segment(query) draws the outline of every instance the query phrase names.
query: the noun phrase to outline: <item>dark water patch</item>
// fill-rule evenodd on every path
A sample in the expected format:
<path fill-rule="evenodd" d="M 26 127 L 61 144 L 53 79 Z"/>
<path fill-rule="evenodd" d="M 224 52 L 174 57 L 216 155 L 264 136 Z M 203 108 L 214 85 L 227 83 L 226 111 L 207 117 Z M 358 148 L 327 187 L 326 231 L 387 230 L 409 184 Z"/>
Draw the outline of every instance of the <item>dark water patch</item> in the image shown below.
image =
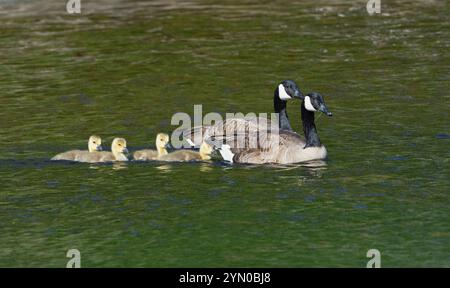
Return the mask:
<path fill-rule="evenodd" d="M 59 181 L 55 180 L 50 180 L 46 181 L 47 186 L 50 188 L 57 188 L 59 185 Z"/>
<path fill-rule="evenodd" d="M 295 214 L 290 215 L 289 220 L 295 222 L 303 221 L 305 218 L 305 216 L 301 214 L 297 213 L 293 213 Z"/>
<path fill-rule="evenodd" d="M 450 139 L 450 134 L 443 133 L 439 133 L 435 135 L 435 138 L 440 139 Z"/>
<path fill-rule="evenodd" d="M 208 196 L 212 198 L 216 198 L 222 195 L 222 194 L 227 192 L 229 190 L 226 188 L 213 188 L 208 191 Z"/>
<path fill-rule="evenodd" d="M 386 160 L 393 161 L 403 161 L 408 159 L 409 158 L 405 156 L 401 156 L 398 155 L 394 156 L 390 156 L 385 158 Z"/>
<path fill-rule="evenodd" d="M 289 198 L 289 194 L 287 193 L 278 193 L 276 196 L 277 199 L 280 200 L 288 199 Z"/>
<path fill-rule="evenodd" d="M 354 204 L 353 208 L 358 209 L 368 209 L 368 206 L 365 204 L 360 203 L 355 205 Z"/>

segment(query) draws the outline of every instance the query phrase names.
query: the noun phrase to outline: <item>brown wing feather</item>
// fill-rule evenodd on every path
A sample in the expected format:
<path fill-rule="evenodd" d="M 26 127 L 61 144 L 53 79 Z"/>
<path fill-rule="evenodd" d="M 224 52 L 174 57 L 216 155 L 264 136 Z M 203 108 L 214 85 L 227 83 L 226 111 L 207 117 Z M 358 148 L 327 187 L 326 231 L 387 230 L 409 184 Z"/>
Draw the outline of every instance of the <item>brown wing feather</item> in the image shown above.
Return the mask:
<path fill-rule="evenodd" d="M 231 148 L 231 150 L 235 155 L 233 160 L 238 163 L 249 163 L 253 164 L 272 163 L 289 163 L 291 162 L 293 150 L 297 151 L 301 149 L 305 146 L 305 141 L 303 137 L 293 132 L 283 131 L 278 134 L 268 134 L 267 138 L 260 139 L 260 146 L 256 148 L 242 147 L 244 148 Z"/>
<path fill-rule="evenodd" d="M 204 136 L 206 132 L 211 126 L 196 126 L 191 129 L 185 130 L 182 131 L 183 139 L 188 139 L 194 143 L 196 147 L 199 147 L 201 144 L 204 138 Z"/>
<path fill-rule="evenodd" d="M 292 163 L 303 159 L 305 154 L 303 149 L 306 143 L 304 138 L 295 132 L 278 130 L 278 124 L 265 118 L 255 118 L 251 119 L 233 118 L 219 122 L 212 126 L 208 127 L 202 127 L 203 139 L 214 144 L 218 147 L 224 144 L 230 145 L 230 151 L 234 154 L 234 161 L 240 163 L 250 163 L 254 164 L 271 163 Z"/>
<path fill-rule="evenodd" d="M 278 130 L 278 121 L 272 121 L 266 118 L 262 117 L 251 117 L 249 118 L 233 118 L 220 121 L 211 126 L 197 126 L 193 128 L 182 132 L 184 139 L 189 138 L 196 146 L 200 146 L 203 140 L 207 140 L 215 136 L 219 138 L 227 136 L 231 137 L 236 134 L 244 133 L 249 134 L 250 131 L 262 131 L 269 130 L 273 131 Z"/>

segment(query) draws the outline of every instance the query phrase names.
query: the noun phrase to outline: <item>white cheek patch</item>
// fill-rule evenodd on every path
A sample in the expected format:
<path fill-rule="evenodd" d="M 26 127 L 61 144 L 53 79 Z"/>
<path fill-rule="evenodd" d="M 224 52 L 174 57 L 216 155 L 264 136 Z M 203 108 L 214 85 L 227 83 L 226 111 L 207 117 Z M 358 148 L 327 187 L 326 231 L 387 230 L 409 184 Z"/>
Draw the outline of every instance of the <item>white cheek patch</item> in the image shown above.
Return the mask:
<path fill-rule="evenodd" d="M 193 143 L 191 139 L 187 138 L 186 139 L 187 143 L 191 146 L 194 146 L 195 148 L 195 144 L 194 141 Z"/>
<path fill-rule="evenodd" d="M 308 111 L 315 112 L 317 111 L 313 106 L 311 102 L 311 100 L 309 96 L 306 96 L 304 100 L 304 103 L 305 107 Z"/>
<path fill-rule="evenodd" d="M 292 97 L 288 95 L 283 85 L 281 84 L 279 84 L 278 89 L 279 94 L 279 98 L 282 100 L 288 100 L 292 99 Z"/>
<path fill-rule="evenodd" d="M 226 161 L 233 163 L 233 160 L 234 154 L 232 153 L 229 145 L 225 144 L 224 146 L 223 144 L 219 150 L 219 151 L 223 159 Z"/>

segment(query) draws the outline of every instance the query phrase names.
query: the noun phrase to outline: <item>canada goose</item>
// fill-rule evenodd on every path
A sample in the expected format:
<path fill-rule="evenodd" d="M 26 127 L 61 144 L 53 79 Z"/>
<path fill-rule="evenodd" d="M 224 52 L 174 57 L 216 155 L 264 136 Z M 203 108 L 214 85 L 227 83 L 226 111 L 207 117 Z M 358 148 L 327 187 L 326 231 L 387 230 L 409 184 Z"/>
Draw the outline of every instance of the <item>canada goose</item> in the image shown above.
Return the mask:
<path fill-rule="evenodd" d="M 105 162 L 124 161 L 128 161 L 128 157 L 124 154 L 127 154 L 128 152 L 126 140 L 123 138 L 115 138 L 112 143 L 111 146 L 111 152 L 98 152 L 92 155 L 88 161 L 82 161 L 85 162 Z"/>
<path fill-rule="evenodd" d="M 201 146 L 199 151 L 187 150 L 178 150 L 163 156 L 158 157 L 158 160 L 163 161 L 174 161 L 172 162 L 181 161 L 202 161 L 210 160 L 211 158 L 211 154 L 213 150 L 213 147 L 209 144 L 205 142 L 202 142 Z"/>
<path fill-rule="evenodd" d="M 82 162 L 93 163 L 111 162 L 120 161 L 129 161 L 125 154 L 129 152 L 126 147 L 126 140 L 122 138 L 115 138 L 112 143 L 111 148 L 111 152 L 107 151 L 88 153 L 83 154 L 74 161 Z"/>
<path fill-rule="evenodd" d="M 274 106 L 274 112 L 279 115 L 278 124 L 279 129 L 287 131 L 293 131 L 291 126 L 289 120 L 287 113 L 287 101 L 293 99 L 303 99 L 303 94 L 297 85 L 293 80 L 284 80 L 278 84 L 278 85 L 275 89 L 273 98 Z M 203 137 L 208 130 L 212 126 L 200 126 L 183 132 L 183 137 L 189 144 L 189 145 L 197 147 L 201 144 Z M 253 119 L 257 121 L 252 121 L 246 124 L 252 126 L 254 126 L 251 124 L 260 123 L 262 119 Z M 239 125 L 236 124 L 235 133 L 239 133 Z M 260 129 L 257 127 L 250 127 L 254 129 Z M 252 120 L 251 118 L 246 120 Z"/>
<path fill-rule="evenodd" d="M 168 134 L 163 133 L 159 133 L 156 137 L 156 146 L 157 150 L 145 149 L 134 152 L 133 156 L 134 160 L 139 160 L 143 161 L 148 160 L 155 160 L 159 157 L 165 155 L 169 154 L 168 153 L 166 149 L 169 145 L 170 138 Z"/>
<path fill-rule="evenodd" d="M 95 135 L 91 135 L 88 141 L 88 150 L 73 150 L 65 152 L 58 154 L 52 158 L 50 159 L 53 160 L 61 160 L 78 161 L 79 158 L 84 157 L 84 154 L 85 155 L 99 151 L 102 151 L 102 147 L 101 145 L 102 141 L 100 137 Z"/>
<path fill-rule="evenodd" d="M 295 98 L 299 99 L 303 99 L 303 94 L 298 87 L 296 83 L 292 80 L 286 80 L 281 82 L 275 90 L 274 95 L 274 112 L 279 114 L 279 126 L 280 130 L 293 131 L 290 124 L 288 117 L 286 108 L 287 104 L 287 101 Z"/>
<path fill-rule="evenodd" d="M 318 136 L 314 121 L 314 112 L 320 111 L 328 116 L 332 116 L 332 112 L 329 112 L 321 94 L 315 92 L 307 94 L 301 104 L 301 115 L 305 137 L 303 137 L 293 132 L 284 130 L 274 131 L 265 134 L 265 137 L 261 137 L 262 133 L 268 131 L 256 130 L 247 130 L 248 133 L 244 134 L 244 146 L 234 147 L 236 135 L 223 135 L 230 123 L 234 125 L 234 122 L 239 121 L 238 125 L 244 126 L 248 124 L 248 120 L 241 119 L 237 120 L 233 118 L 231 122 L 226 121 L 212 126 L 205 137 L 216 143 L 216 147 L 222 145 L 219 149 L 224 160 L 231 162 L 257 164 L 269 163 L 286 164 L 325 159 L 327 155 L 326 147 L 321 144 Z M 247 144 L 258 142 L 258 146 L 251 147 Z M 249 127 L 254 127 L 252 123 Z"/>

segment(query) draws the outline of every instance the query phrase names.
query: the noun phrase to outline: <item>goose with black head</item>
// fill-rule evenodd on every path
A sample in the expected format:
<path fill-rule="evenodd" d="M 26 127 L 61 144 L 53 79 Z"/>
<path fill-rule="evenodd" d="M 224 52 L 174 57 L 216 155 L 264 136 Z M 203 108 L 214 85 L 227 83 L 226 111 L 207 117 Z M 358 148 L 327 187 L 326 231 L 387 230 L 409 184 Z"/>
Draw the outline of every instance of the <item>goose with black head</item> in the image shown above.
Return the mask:
<path fill-rule="evenodd" d="M 297 84 L 292 80 L 285 80 L 280 82 L 275 89 L 273 97 L 274 108 L 274 112 L 278 114 L 278 129 L 285 131 L 293 131 L 287 113 L 287 102 L 294 99 L 303 99 L 303 94 Z M 261 117 L 250 118 L 245 119 L 246 121 L 240 121 L 244 119 L 236 118 L 227 119 L 221 123 L 228 134 L 237 134 L 243 132 L 246 128 L 255 131 L 265 129 L 261 127 L 271 127 L 272 123 L 269 123 L 269 120 Z M 209 129 L 214 126 L 198 126 L 183 132 L 183 138 L 192 146 L 199 147 L 205 138 L 205 135 L 211 134 L 210 133 Z"/>
<path fill-rule="evenodd" d="M 216 142 L 215 146 L 219 148 L 221 154 L 226 161 L 239 163 L 258 164 L 272 163 L 285 164 L 304 162 L 315 160 L 321 160 L 327 158 L 327 151 L 324 145 L 320 142 L 315 124 L 314 113 L 319 112 L 323 113 L 328 116 L 332 116 L 332 114 L 328 109 L 321 94 L 316 92 L 313 92 L 306 95 L 301 104 L 301 116 L 305 137 L 301 136 L 296 133 L 291 131 L 281 130 L 277 133 L 273 133 L 262 139 L 259 147 L 236 147 L 233 142 L 226 142 L 235 140 L 220 134 L 221 127 L 216 127 L 210 133 Z"/>

